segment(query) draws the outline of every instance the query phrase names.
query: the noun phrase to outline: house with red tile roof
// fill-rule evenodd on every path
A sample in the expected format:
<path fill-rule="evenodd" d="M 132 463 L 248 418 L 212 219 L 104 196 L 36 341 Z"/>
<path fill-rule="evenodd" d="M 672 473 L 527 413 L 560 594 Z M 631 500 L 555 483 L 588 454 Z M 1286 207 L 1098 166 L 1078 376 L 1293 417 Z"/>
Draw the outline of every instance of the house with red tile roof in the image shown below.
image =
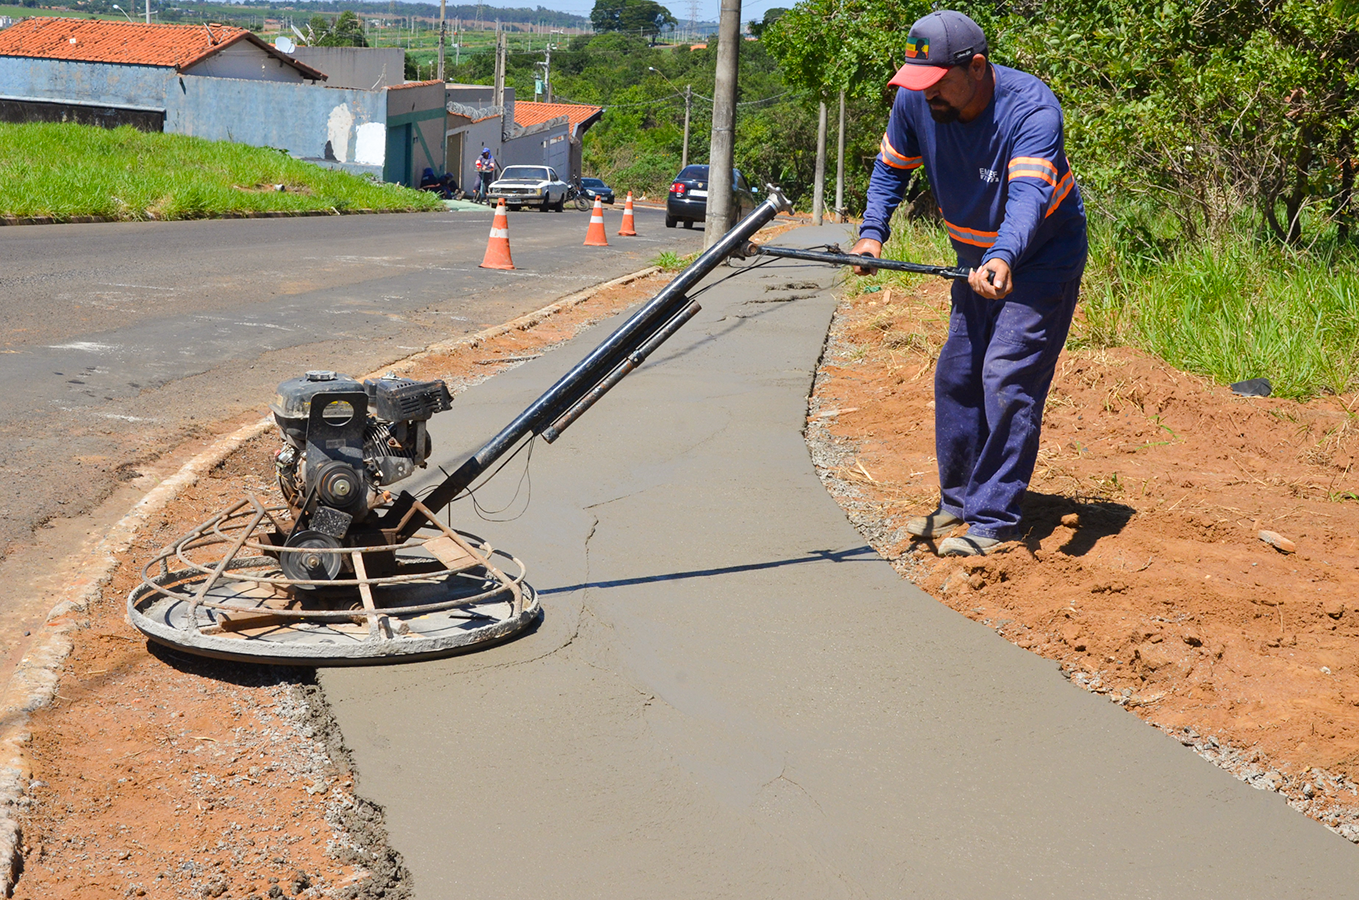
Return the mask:
<path fill-rule="evenodd" d="M 448 125 L 445 154 L 448 170 L 457 173 L 460 183 L 475 184 L 474 163 L 482 148 L 491 149 L 501 167 L 512 165 L 548 165 L 565 179 L 581 174 L 581 141 L 586 131 L 602 117 L 603 108 L 588 105 L 516 101 L 513 87 L 505 87 L 503 106 L 494 106 L 493 87 L 483 85 L 448 84 L 447 89 Z"/>
<path fill-rule="evenodd" d="M 47 17 L 27 19 L 0 32 L 0 121 L 58 121 L 114 127 L 123 125 L 281 149 L 295 156 L 405 184 L 418 184 L 420 170 L 426 166 L 442 172 L 446 112 L 442 84 L 385 84 L 369 89 L 327 87 L 324 72 L 275 48 L 244 29 L 215 25 L 157 25 Z"/>
<path fill-rule="evenodd" d="M 602 119 L 605 108 L 580 104 L 522 101 L 515 104 L 512 115 L 516 127 L 521 135 L 551 131 L 541 139 L 551 158 L 559 159 L 564 149 L 566 163 L 557 165 L 570 176 L 581 176 L 582 141 L 586 131 Z"/>
<path fill-rule="evenodd" d="M 178 73 L 242 79 L 317 83 L 326 79 L 325 74 L 286 55 L 245 29 L 210 23 L 199 25 L 153 24 L 78 19 L 65 17 L 32 17 L 0 32 L 0 56 L 168 68 Z"/>

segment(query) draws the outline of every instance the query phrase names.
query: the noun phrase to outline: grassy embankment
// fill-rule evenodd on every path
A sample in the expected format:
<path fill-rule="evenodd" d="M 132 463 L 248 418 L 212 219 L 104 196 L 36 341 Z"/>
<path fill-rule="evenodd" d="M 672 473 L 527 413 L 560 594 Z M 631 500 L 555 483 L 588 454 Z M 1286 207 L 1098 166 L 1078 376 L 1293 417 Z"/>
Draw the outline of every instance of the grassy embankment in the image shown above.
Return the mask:
<path fill-rule="evenodd" d="M 1256 377 L 1269 377 L 1276 395 L 1298 399 L 1359 391 L 1359 255 L 1352 249 L 1291 250 L 1240 235 L 1217 244 L 1186 245 L 1156 253 L 1134 249 L 1098 220 L 1092 225 L 1091 254 L 1082 285 L 1082 302 L 1069 343 L 1074 346 L 1132 345 L 1145 350 L 1186 371 L 1206 376 L 1224 384 Z M 904 225 L 899 218 L 886 256 L 930 263 L 953 264 L 954 257 L 944 231 L 921 225 Z M 861 288 L 879 284 L 908 284 L 921 277 L 883 273 L 858 281 Z"/>
<path fill-rule="evenodd" d="M 65 124 L 0 125 L 0 216 L 65 218 L 92 216 L 120 219 L 187 219 L 259 212 L 348 211 L 364 209 L 433 210 L 442 208 L 435 194 L 374 182 L 361 177 L 296 160 L 279 151 L 170 134 L 140 132 L 129 127 L 111 129 Z"/>

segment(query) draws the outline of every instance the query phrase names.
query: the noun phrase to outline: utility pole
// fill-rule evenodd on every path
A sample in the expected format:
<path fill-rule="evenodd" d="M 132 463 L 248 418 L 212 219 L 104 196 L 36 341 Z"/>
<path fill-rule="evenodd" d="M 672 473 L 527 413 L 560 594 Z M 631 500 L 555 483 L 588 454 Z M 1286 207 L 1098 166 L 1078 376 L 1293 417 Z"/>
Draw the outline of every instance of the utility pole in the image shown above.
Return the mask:
<path fill-rule="evenodd" d="M 683 133 L 682 158 L 681 169 L 688 167 L 688 154 L 690 130 L 691 108 L 692 90 L 691 85 L 687 84 L 685 91 L 685 113 Z"/>
<path fill-rule="evenodd" d="M 819 105 L 816 163 L 815 167 L 812 218 L 812 225 L 819 226 L 823 224 L 825 170 L 826 154 L 827 110 L 826 104 L 823 100 Z"/>
<path fill-rule="evenodd" d="M 445 58 L 446 36 L 446 0 L 440 0 L 440 19 L 439 28 L 438 61 L 437 79 L 441 82 L 445 82 Z"/>
<path fill-rule="evenodd" d="M 709 194 L 706 206 L 705 231 L 705 249 L 712 247 L 731 227 L 732 220 L 735 102 L 739 61 L 741 2 L 737 0 L 722 0 L 719 23 L 718 41 L 709 165 Z"/>
<path fill-rule="evenodd" d="M 542 90 L 549 103 L 552 102 L 552 37 L 548 36 L 548 45 L 542 51 Z"/>
<path fill-rule="evenodd" d="M 844 193 L 845 155 L 845 136 L 846 102 L 845 90 L 839 91 L 839 106 L 837 152 L 837 173 L 835 207 L 835 221 L 842 224 L 845 220 Z"/>
<path fill-rule="evenodd" d="M 505 55 L 505 33 L 500 30 L 497 22 L 496 41 L 496 54 L 494 74 L 494 95 L 493 104 L 498 107 L 503 107 L 504 103 L 505 73 L 505 66 L 506 62 Z"/>
<path fill-rule="evenodd" d="M 150 25 L 151 21 L 150 0 L 145 0 L 145 24 Z M 135 11 L 135 1 L 133 7 L 133 11 Z"/>

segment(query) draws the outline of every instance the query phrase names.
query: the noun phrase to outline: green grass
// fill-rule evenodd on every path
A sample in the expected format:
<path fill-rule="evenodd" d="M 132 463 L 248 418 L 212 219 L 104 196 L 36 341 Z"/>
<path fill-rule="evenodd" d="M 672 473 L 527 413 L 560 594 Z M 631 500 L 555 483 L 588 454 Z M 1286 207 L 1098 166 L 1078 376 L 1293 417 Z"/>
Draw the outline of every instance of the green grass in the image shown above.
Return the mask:
<path fill-rule="evenodd" d="M 1341 394 L 1359 390 L 1359 267 L 1354 252 L 1291 251 L 1240 236 L 1215 245 L 1185 245 L 1159 259 L 1131 257 L 1124 246 L 1096 235 L 1082 290 L 1084 317 L 1076 338 L 1097 345 L 1133 344 L 1181 368 L 1226 383 L 1263 376 L 1271 381 L 1275 395 L 1303 399 L 1324 393 Z"/>
<path fill-rule="evenodd" d="M 883 258 L 932 265 L 956 265 L 956 256 L 943 229 L 920 223 L 907 222 L 903 214 L 893 220 L 891 237 L 883 249 Z M 849 275 L 851 288 L 861 292 L 873 292 L 887 286 L 909 287 L 935 280 L 937 276 L 932 276 L 879 270 L 874 274 L 866 276 Z M 847 253 L 853 245 L 849 242 L 842 248 Z"/>
<path fill-rule="evenodd" d="M 142 132 L 125 126 L 114 130 L 69 124 L 0 124 L 0 215 L 57 217 L 96 216 L 120 219 L 184 219 L 253 212 L 373 209 L 436 210 L 442 207 L 435 194 L 377 183 L 365 178 L 299 161 L 275 150 L 169 134 Z"/>
<path fill-rule="evenodd" d="M 1222 384 L 1258 377 L 1269 378 L 1275 395 L 1303 400 L 1321 394 L 1345 394 L 1359 390 L 1359 254 L 1351 247 L 1293 251 L 1260 241 L 1247 232 L 1214 244 L 1132 241 L 1122 237 L 1116 226 L 1097 225 L 1092 231 L 1092 250 L 1082 286 L 1081 310 L 1069 346 L 1137 346 L 1181 369 L 1212 378 Z M 942 229 L 904 222 L 899 217 L 884 256 L 934 264 L 953 264 L 956 258 Z M 864 292 L 886 284 L 909 286 L 929 277 L 884 272 L 852 280 L 851 287 Z"/>
<path fill-rule="evenodd" d="M 652 265 L 656 266 L 667 272 L 678 272 L 688 267 L 697 258 L 698 252 L 682 256 L 672 251 L 663 251 L 652 260 Z"/>

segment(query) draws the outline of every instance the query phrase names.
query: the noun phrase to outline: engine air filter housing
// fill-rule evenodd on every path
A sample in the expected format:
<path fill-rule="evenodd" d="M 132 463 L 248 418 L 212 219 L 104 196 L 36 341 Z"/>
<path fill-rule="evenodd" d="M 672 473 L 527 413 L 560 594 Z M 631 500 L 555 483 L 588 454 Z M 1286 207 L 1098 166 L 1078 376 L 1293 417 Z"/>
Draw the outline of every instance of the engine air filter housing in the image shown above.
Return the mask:
<path fill-rule="evenodd" d="M 279 383 L 276 393 L 269 406 L 279 427 L 289 443 L 300 449 L 306 446 L 308 422 L 313 398 L 320 393 L 343 392 L 364 392 L 364 385 L 349 376 L 338 374 L 332 371 L 314 370 L 302 375 Z"/>

